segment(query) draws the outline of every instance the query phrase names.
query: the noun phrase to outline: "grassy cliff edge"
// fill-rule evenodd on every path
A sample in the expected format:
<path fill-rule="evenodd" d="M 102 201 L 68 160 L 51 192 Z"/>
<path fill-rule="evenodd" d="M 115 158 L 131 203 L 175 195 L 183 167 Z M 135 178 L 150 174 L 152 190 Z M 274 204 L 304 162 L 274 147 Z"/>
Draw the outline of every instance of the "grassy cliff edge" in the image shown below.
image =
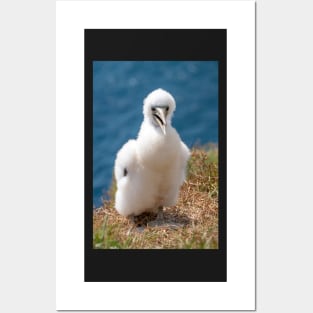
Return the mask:
<path fill-rule="evenodd" d="M 104 201 L 100 208 L 94 209 L 93 218 L 93 247 L 96 249 L 151 249 L 155 248 L 176 249 L 218 249 L 218 151 L 216 145 L 208 145 L 204 147 L 196 147 L 191 150 L 191 156 L 188 163 L 186 181 L 181 188 L 179 199 L 176 205 L 172 207 L 166 207 L 164 210 L 164 220 L 162 224 L 157 226 L 153 226 L 154 214 L 144 214 L 136 219 L 138 225 L 143 225 L 137 229 L 132 222 L 118 214 L 114 208 L 114 202 L 115 184 L 113 183 L 110 191 L 111 199 Z"/>

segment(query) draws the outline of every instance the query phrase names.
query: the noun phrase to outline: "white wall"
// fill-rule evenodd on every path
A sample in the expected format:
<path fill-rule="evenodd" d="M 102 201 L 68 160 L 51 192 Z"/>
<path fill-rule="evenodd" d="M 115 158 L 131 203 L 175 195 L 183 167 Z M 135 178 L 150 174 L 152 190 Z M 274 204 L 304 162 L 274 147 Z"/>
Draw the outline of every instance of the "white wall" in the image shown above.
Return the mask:
<path fill-rule="evenodd" d="M 0 283 L 1 287 L 0 308 L 2 312 L 22 312 L 47 313 L 55 311 L 55 16 L 55 1 L 24 0 L 0 2 L 0 70 L 1 80 L 0 103 L 0 182 L 1 186 L 0 203 Z M 257 5 L 257 303 L 257 312 L 312 312 L 311 291 L 312 273 L 311 264 L 313 264 L 310 238 L 313 234 L 311 225 L 312 217 L 311 183 L 313 151 L 310 145 L 313 129 L 311 120 L 313 115 L 311 90 L 313 66 L 312 57 L 312 2 L 301 0 L 296 1 L 258 0 Z"/>

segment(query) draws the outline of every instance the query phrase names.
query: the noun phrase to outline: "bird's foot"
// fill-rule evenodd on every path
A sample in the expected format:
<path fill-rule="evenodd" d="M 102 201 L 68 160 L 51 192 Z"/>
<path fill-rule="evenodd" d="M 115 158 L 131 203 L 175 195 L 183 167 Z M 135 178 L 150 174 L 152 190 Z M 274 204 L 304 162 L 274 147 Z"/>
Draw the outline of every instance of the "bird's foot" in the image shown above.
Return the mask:
<path fill-rule="evenodd" d="M 140 222 L 140 218 L 136 217 L 132 214 L 133 215 L 129 215 L 127 218 L 131 224 L 131 226 L 127 233 L 129 235 L 134 231 L 139 232 L 141 232 L 140 233 L 144 231 L 146 227 L 141 223 Z"/>
<path fill-rule="evenodd" d="M 133 214 L 132 214 L 128 216 L 127 217 L 128 221 L 133 224 L 135 224 L 135 218 Z"/>
<path fill-rule="evenodd" d="M 128 220 L 131 226 L 130 227 L 127 233 L 127 235 L 130 235 L 131 231 L 132 233 L 133 231 L 136 227 L 136 224 L 134 215 L 133 214 L 128 216 L 127 215 L 127 220 Z"/>
<path fill-rule="evenodd" d="M 162 226 L 164 223 L 164 217 L 163 206 L 159 206 L 158 209 L 157 215 L 156 219 L 148 223 L 148 225 L 153 227 L 156 226 Z"/>
<path fill-rule="evenodd" d="M 148 223 L 148 226 L 153 227 L 162 227 L 172 229 L 177 229 L 183 227 L 183 224 L 174 222 L 169 220 L 165 220 L 164 213 L 163 209 L 165 208 L 163 206 L 159 206 L 161 207 L 158 207 L 158 211 L 157 216 L 155 220 Z"/>
<path fill-rule="evenodd" d="M 156 220 L 160 221 L 164 221 L 164 215 L 163 206 L 159 206 L 158 209 L 157 217 Z"/>

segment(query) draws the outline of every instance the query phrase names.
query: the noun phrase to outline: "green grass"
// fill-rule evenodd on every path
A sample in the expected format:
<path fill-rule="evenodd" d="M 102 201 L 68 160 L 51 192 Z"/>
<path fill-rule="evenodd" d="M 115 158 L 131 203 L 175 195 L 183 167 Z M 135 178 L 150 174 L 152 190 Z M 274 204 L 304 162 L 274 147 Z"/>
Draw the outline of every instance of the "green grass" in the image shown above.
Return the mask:
<path fill-rule="evenodd" d="M 137 228 L 132 222 L 118 214 L 114 207 L 114 196 L 116 189 L 116 183 L 113 181 L 109 192 L 110 196 L 110 200 L 106 200 L 101 207 L 94 210 L 93 221 L 93 247 L 96 249 L 151 249 L 155 248 L 176 249 L 218 249 L 218 151 L 215 145 L 208 145 L 204 147 L 196 147 L 192 149 L 187 168 L 187 178 L 181 189 L 178 203 L 172 207 L 168 207 L 164 209 L 164 223 L 158 226 L 151 226 L 151 222 L 157 217 L 152 214 L 144 214 L 136 218 L 136 222 L 143 227 Z"/>

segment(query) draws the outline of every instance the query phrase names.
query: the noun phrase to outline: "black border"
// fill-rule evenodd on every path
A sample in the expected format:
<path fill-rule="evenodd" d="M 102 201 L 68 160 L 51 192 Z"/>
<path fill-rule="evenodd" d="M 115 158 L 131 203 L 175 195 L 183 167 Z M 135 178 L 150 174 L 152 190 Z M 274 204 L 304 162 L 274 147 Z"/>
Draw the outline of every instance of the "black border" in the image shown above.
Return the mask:
<path fill-rule="evenodd" d="M 84 276 L 85 282 L 207 282 L 227 282 L 226 229 L 226 139 L 226 66 L 227 52 L 226 41 L 227 33 L 226 29 L 114 29 L 85 29 L 85 148 L 85 253 Z M 93 214 L 92 210 L 93 204 L 93 173 L 92 169 L 93 119 L 93 69 L 92 62 L 96 60 L 212 60 L 219 60 L 219 186 L 219 249 L 215 250 L 154 249 L 134 250 L 103 250 L 93 249 Z"/>

